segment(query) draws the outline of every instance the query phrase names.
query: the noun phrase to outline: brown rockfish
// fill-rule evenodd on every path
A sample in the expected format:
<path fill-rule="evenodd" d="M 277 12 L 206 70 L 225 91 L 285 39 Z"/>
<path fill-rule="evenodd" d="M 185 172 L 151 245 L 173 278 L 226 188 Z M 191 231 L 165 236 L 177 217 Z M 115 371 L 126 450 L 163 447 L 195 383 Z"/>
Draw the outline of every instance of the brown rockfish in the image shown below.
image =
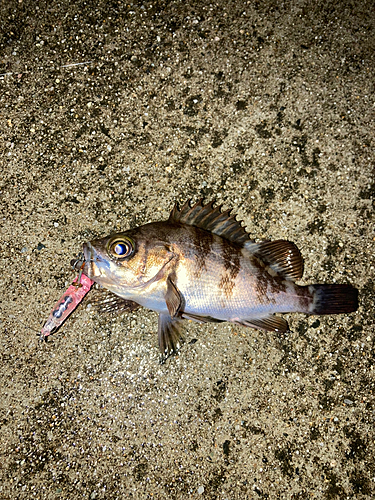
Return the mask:
<path fill-rule="evenodd" d="M 358 291 L 352 285 L 344 284 L 298 286 L 295 281 L 301 279 L 303 272 L 303 260 L 296 245 L 286 240 L 254 242 L 230 210 L 224 212 L 212 202 L 205 205 L 200 201 L 192 205 L 189 200 L 180 209 L 176 204 L 167 221 L 151 223 L 84 244 L 83 249 L 85 260 L 83 271 L 87 276 L 111 292 L 102 303 L 103 310 L 133 310 L 141 305 L 159 313 L 158 330 L 159 345 L 163 358 L 175 351 L 182 337 L 181 324 L 183 319 L 191 319 L 200 322 L 222 322 L 227 321 L 240 325 L 268 331 L 285 332 L 288 328 L 287 321 L 273 313 L 298 312 L 315 315 L 349 313 L 358 308 Z"/>

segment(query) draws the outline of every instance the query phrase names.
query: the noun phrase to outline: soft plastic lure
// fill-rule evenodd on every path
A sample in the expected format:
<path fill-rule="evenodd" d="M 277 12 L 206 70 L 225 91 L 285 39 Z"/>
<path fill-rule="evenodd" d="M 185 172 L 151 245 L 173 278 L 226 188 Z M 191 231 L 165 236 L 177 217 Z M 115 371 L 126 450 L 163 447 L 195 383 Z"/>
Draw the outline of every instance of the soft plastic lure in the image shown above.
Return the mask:
<path fill-rule="evenodd" d="M 80 273 L 55 305 L 41 331 L 41 338 L 44 339 L 51 334 L 53 334 L 76 308 L 90 290 L 94 282 L 80 271 Z"/>

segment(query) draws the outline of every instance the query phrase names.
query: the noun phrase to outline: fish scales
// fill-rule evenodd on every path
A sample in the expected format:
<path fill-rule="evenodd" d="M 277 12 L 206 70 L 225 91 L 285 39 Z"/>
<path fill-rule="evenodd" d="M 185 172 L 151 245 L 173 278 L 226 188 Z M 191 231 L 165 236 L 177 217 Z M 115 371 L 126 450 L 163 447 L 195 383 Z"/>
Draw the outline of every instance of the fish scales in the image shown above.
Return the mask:
<path fill-rule="evenodd" d="M 85 243 L 83 249 L 85 260 L 83 271 L 88 277 L 106 289 L 105 311 L 113 304 L 117 311 L 134 310 L 139 306 L 144 306 L 159 313 L 158 332 L 160 350 L 164 357 L 175 351 L 183 335 L 181 327 L 183 318 L 203 322 L 216 322 L 227 321 L 268 331 L 285 332 L 288 327 L 287 321 L 274 313 L 302 312 L 308 314 L 334 314 L 354 312 L 358 306 L 358 290 L 350 285 L 318 285 L 300 286 L 295 282 L 302 278 L 303 260 L 297 247 L 292 243 L 284 240 L 257 242 L 252 241 L 242 225 L 230 211 L 223 212 L 211 202 L 206 204 L 201 200 L 194 204 L 187 202 L 180 208 L 176 205 L 167 221 L 151 223 L 120 233 Z M 108 299 L 108 293 L 116 294 L 116 299 Z"/>
<path fill-rule="evenodd" d="M 266 274 L 258 259 L 254 257 L 246 255 L 246 251 L 212 234 L 211 245 L 204 258 L 204 272 L 200 269 L 199 276 L 196 271 L 197 265 L 195 261 L 197 247 L 191 244 L 191 239 L 187 238 L 175 245 L 182 250 L 176 273 L 177 277 L 176 284 L 185 298 L 185 312 L 211 316 L 219 319 L 228 320 L 239 317 L 247 318 L 258 317 L 260 313 L 274 312 L 285 309 L 285 303 L 291 310 L 298 310 L 300 303 L 300 297 L 292 292 L 293 283 L 286 284 L 279 278 Z M 178 228 L 178 234 L 182 231 L 190 231 L 189 227 Z"/>

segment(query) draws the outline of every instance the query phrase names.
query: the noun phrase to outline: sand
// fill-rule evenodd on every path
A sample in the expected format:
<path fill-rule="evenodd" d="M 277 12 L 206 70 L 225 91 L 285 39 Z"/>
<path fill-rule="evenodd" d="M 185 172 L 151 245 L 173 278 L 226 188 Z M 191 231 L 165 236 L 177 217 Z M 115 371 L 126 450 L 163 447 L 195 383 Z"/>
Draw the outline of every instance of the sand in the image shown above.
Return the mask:
<path fill-rule="evenodd" d="M 373 498 L 375 494 L 374 437 L 374 18 L 372 2 L 256 2 L 223 1 L 207 2 L 39 1 L 22 0 L 2 2 L 0 8 L 0 268 L 1 300 L 0 499 L 9 499 L 311 499 Z M 203 197 L 234 209 L 255 240 L 285 238 L 297 244 L 305 259 L 304 283 L 353 283 L 360 289 L 360 307 L 354 314 L 314 318 L 299 314 L 287 315 L 291 333 L 280 335 L 228 325 L 186 323 L 187 341 L 178 355 L 159 366 L 156 313 L 143 309 L 114 318 L 100 317 L 82 305 L 47 343 L 40 342 L 37 334 L 54 304 L 75 277 L 69 263 L 87 240 L 151 221 L 166 219 L 175 202 Z"/>

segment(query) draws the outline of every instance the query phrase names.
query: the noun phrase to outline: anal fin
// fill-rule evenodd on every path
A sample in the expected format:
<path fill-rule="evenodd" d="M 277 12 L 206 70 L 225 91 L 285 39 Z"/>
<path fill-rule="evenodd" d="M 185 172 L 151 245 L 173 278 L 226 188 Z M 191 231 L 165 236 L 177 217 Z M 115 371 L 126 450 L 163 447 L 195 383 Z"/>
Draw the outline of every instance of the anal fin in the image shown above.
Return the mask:
<path fill-rule="evenodd" d="M 239 324 L 242 326 L 250 327 L 256 329 L 281 333 L 287 332 L 289 328 L 287 321 L 281 317 L 272 315 L 263 318 L 257 319 L 252 319 L 236 321 L 235 323 Z"/>
<path fill-rule="evenodd" d="M 161 354 L 161 363 L 164 363 L 167 358 L 172 354 L 177 352 L 178 347 L 183 343 L 184 337 L 181 332 L 182 320 L 178 318 L 172 318 L 170 315 L 161 313 L 158 319 L 158 339 L 159 347 Z"/>

